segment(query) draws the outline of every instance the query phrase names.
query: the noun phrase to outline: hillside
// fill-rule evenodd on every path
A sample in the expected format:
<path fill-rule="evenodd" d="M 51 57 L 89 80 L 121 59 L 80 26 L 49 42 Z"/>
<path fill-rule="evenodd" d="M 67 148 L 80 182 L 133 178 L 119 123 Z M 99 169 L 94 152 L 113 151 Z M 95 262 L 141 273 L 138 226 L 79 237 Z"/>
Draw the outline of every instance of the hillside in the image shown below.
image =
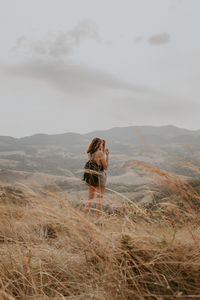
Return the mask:
<path fill-rule="evenodd" d="M 127 165 L 128 160 L 132 166 L 132 161 L 137 160 L 172 173 L 189 178 L 198 177 L 198 173 L 193 166 L 199 167 L 200 131 L 194 131 L 188 130 L 169 125 L 160 127 L 144 126 L 117 127 L 106 130 L 91 132 L 86 134 L 68 133 L 50 135 L 48 134 L 38 134 L 21 138 L 16 138 L 0 136 L 0 166 L 1 172 L 5 172 L 6 170 L 33 173 L 39 173 L 45 177 L 48 175 L 57 176 L 71 177 L 77 182 L 81 180 L 83 166 L 87 158 L 85 151 L 89 143 L 93 137 L 98 136 L 106 139 L 110 152 L 110 161 L 108 173 L 108 184 L 112 187 L 118 187 L 120 182 L 121 186 L 121 190 L 126 189 L 132 190 L 134 186 L 144 185 L 150 180 L 142 170 L 138 173 L 135 168 Z"/>

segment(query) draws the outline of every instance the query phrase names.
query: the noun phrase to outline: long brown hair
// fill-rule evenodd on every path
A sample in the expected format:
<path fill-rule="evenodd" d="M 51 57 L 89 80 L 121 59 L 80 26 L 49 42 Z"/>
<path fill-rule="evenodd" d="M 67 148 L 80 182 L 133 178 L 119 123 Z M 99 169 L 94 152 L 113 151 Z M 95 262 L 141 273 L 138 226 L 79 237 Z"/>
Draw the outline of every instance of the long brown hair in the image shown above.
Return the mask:
<path fill-rule="evenodd" d="M 91 153 L 91 154 L 97 151 L 97 150 L 102 142 L 102 140 L 100 138 L 96 137 L 94 138 L 93 139 L 89 145 L 88 150 L 87 148 L 86 153 Z"/>

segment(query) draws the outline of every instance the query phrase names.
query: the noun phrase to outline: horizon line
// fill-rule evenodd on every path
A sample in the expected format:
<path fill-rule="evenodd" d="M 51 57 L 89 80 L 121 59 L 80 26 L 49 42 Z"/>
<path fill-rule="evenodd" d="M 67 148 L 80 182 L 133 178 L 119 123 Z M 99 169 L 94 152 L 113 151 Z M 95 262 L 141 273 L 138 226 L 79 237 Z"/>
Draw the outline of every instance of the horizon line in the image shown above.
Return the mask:
<path fill-rule="evenodd" d="M 15 137 L 10 135 L 0 135 L 0 137 L 8 137 L 16 139 L 18 139 L 30 137 L 37 135 L 56 135 L 71 134 L 69 133 L 74 134 L 85 135 L 93 133 L 93 132 L 106 131 L 116 128 L 120 128 L 137 127 L 174 127 L 180 129 L 182 129 L 190 131 L 196 131 L 200 130 L 200 129 L 192 129 L 176 126 L 178 125 L 168 124 L 166 125 L 137 125 L 119 126 L 115 126 L 105 129 L 98 129 L 91 131 L 83 133 L 77 132 L 67 131 L 69 132 L 53 133 L 45 133 L 39 132 L 24 136 L 19 137 Z"/>

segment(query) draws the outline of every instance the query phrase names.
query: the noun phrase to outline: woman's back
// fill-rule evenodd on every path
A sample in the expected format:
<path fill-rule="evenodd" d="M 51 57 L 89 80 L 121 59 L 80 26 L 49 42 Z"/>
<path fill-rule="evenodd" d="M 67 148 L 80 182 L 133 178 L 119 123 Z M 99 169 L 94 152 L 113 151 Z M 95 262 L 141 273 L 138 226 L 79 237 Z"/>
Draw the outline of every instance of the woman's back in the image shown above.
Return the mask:
<path fill-rule="evenodd" d="M 99 150 L 96 151 L 92 153 L 89 153 L 90 157 L 91 160 L 95 161 L 98 165 L 99 167 L 100 165 L 100 170 L 104 170 L 103 165 L 102 165 L 100 160 L 98 159 L 96 154 L 97 154 Z"/>

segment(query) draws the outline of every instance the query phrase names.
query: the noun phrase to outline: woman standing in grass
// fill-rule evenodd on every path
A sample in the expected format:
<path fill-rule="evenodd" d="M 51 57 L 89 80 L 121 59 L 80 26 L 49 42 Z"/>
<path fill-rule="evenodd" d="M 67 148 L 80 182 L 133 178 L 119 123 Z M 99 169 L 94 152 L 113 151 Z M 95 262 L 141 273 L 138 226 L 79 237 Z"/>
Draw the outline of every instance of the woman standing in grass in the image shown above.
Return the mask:
<path fill-rule="evenodd" d="M 90 166 L 88 171 L 86 170 L 84 174 L 83 180 L 87 182 L 88 188 L 88 200 L 85 209 L 85 211 L 86 215 L 89 211 L 92 203 L 92 199 L 94 199 L 95 195 L 95 191 L 97 194 L 98 203 L 97 208 L 97 217 L 99 217 L 101 210 L 102 204 L 102 200 L 105 189 L 107 177 L 105 170 L 109 169 L 108 168 L 109 152 L 108 148 L 106 149 L 105 150 L 105 146 L 106 141 L 96 137 L 91 142 L 86 152 L 87 152 L 89 161 L 91 163 L 92 169 L 93 170 L 91 170 Z M 106 155 L 106 160 L 105 157 L 105 153 Z"/>

